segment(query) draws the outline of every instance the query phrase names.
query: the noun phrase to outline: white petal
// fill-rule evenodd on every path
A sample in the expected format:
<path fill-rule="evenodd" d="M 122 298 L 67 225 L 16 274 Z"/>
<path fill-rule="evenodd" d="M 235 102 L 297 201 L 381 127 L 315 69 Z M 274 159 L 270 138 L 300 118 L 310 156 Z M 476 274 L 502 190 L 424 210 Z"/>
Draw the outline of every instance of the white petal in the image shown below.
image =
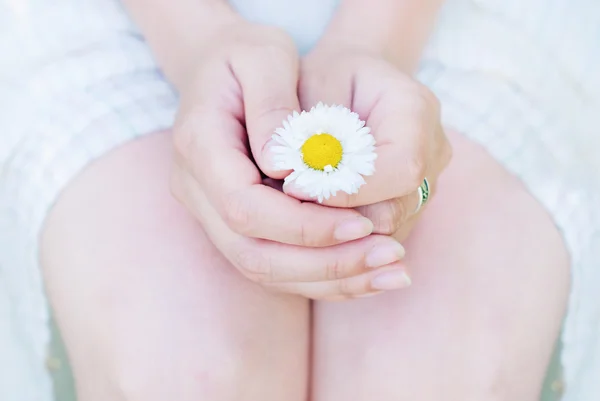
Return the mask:
<path fill-rule="evenodd" d="M 328 106 L 320 102 L 309 111 L 295 112 L 282 122 L 282 127 L 276 129 L 273 138 L 278 145 L 271 147 L 277 169 L 294 171 L 285 179 L 285 183 L 294 181 L 297 186 L 308 195 L 317 198 L 320 202 L 335 195 L 339 190 L 350 194 L 356 193 L 361 186 L 365 184 L 364 176 L 373 174 L 375 169 L 374 163 L 377 157 L 375 150 L 375 139 L 358 115 L 341 105 Z M 305 141 L 313 135 L 326 132 L 340 140 L 343 150 L 342 160 L 335 169 L 331 166 L 327 166 L 324 171 L 318 171 L 310 168 L 303 162 L 301 148 Z"/>

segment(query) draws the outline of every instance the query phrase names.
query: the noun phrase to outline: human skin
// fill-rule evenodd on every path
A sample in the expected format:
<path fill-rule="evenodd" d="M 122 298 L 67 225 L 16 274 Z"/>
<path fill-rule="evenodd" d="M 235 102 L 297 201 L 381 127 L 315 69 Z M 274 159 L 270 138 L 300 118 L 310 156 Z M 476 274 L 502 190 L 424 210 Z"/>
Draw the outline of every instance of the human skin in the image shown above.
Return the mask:
<path fill-rule="evenodd" d="M 350 302 L 314 302 L 311 319 L 309 301 L 297 296 L 273 293 L 246 279 L 217 251 L 193 216 L 170 195 L 168 182 L 171 158 L 170 133 L 152 135 L 111 152 L 85 170 L 64 192 L 48 219 L 43 236 L 42 261 L 48 294 L 71 361 L 80 401 L 152 400 L 307 400 L 308 392 L 314 401 L 417 399 L 421 400 L 536 401 L 560 326 L 568 292 L 568 258 L 561 238 L 548 215 L 513 176 L 507 173 L 482 148 L 451 132 L 455 156 L 439 182 L 438 193 L 405 244 L 407 255 L 404 262 L 414 275 L 412 287 Z"/>
<path fill-rule="evenodd" d="M 568 289 L 568 260 L 561 240 L 551 221 L 523 187 L 480 148 L 455 133 L 449 133 L 455 157 L 438 181 L 437 195 L 417 222 L 401 212 L 385 230 L 375 224 L 372 231 L 388 233 L 399 227 L 392 238 L 374 233 L 351 243 L 360 255 L 375 240 L 384 242 L 406 237 L 402 227 L 417 225 L 405 245 L 407 258 L 393 262 L 396 273 L 413 273 L 413 288 L 343 303 L 314 302 L 311 326 L 309 301 L 297 296 L 274 293 L 271 289 L 318 298 L 373 296 L 373 270 L 352 264 L 310 270 L 312 274 L 333 272 L 335 280 L 276 282 L 246 280 L 223 252 L 226 239 L 203 216 L 216 213 L 198 212 L 196 198 L 177 193 L 192 214 L 172 199 L 169 182 L 175 133 L 161 133 L 117 149 L 87 169 L 66 190 L 48 220 L 44 234 L 42 258 L 49 294 L 72 360 L 81 400 L 174 400 L 279 400 L 400 399 L 439 400 L 535 400 L 559 327 Z M 282 95 L 288 107 L 255 109 L 254 126 L 269 127 L 296 107 L 331 93 L 336 100 L 347 88 L 348 81 L 323 93 L 302 89 L 296 105 L 290 95 Z M 198 92 L 189 92 L 192 99 L 201 89 L 211 94 L 209 80 L 196 80 L 195 62 L 176 62 L 182 51 L 157 57 L 175 84 L 197 83 Z M 378 57 L 379 62 L 395 65 L 403 78 L 414 65 L 418 39 L 401 52 Z M 383 1 L 374 9 L 373 22 L 379 13 L 431 21 L 436 7 L 420 9 L 410 2 L 402 2 L 412 14 L 386 12 L 392 3 Z M 207 14 L 185 12 L 176 17 L 184 38 L 190 26 L 210 26 L 221 19 L 213 18 L 204 25 L 193 19 Z M 347 27 L 360 2 L 348 2 L 331 27 Z M 334 236 L 320 238 L 323 251 L 341 255 Z M 313 61 L 298 60 L 298 79 L 302 82 Z M 172 29 L 166 22 L 147 34 L 149 41 Z M 376 223 L 388 220 L 362 206 L 358 209 Z M 294 65 L 288 50 L 273 52 Z M 391 39 L 400 33 L 390 30 L 375 38 Z M 277 274 L 295 274 L 282 262 Z M 200 123 L 194 133 L 203 134 L 202 129 L 220 126 Z M 281 32 L 269 30 L 265 36 L 281 38 Z M 356 49 L 352 53 L 364 59 L 366 52 Z M 219 2 L 204 2 L 219 11 Z M 479 182 L 477 193 L 467 184 Z M 288 47 L 286 41 L 269 49 Z M 313 60 L 327 59 L 312 52 Z M 277 230 L 261 231 L 275 237 Z M 328 34 L 337 40 L 349 36 Z M 399 284 L 398 275 L 387 282 Z M 313 227 L 314 233 L 331 232 Z M 181 49 L 190 50 L 182 38 Z M 190 17 L 194 24 L 181 23 Z"/>
<path fill-rule="evenodd" d="M 243 275 L 272 289 L 318 299 L 337 299 L 404 287 L 410 284 L 408 273 L 400 261 L 405 251 L 391 235 L 415 211 L 418 200 L 417 189 L 426 176 L 434 188 L 437 177 L 450 160 L 451 150 L 440 124 L 439 104 L 432 94 L 400 68 L 410 64 L 390 43 L 401 34 L 412 34 L 417 42 L 424 39 L 425 22 L 409 32 L 396 28 L 409 14 L 433 17 L 439 2 L 401 3 L 380 0 L 361 28 L 371 32 L 371 40 L 341 42 L 348 28 L 347 19 L 356 18 L 362 6 L 360 2 L 349 1 L 342 4 L 329 29 L 308 60 L 316 60 L 308 70 L 302 70 L 293 41 L 281 30 L 248 23 L 238 16 L 222 1 L 181 2 L 188 12 L 174 11 L 159 2 L 150 6 L 133 0 L 126 3 L 138 20 L 167 75 L 180 91 L 181 101 L 178 120 L 174 128 L 174 167 L 171 181 L 173 193 L 200 221 L 212 242 Z M 366 178 L 367 184 L 356 196 L 340 194 L 324 203 L 335 208 L 297 201 L 263 184 L 261 173 L 273 179 L 283 179 L 290 171 L 274 171 L 270 149 L 271 134 L 291 112 L 310 106 L 306 100 L 329 99 L 320 87 L 330 94 L 347 90 L 355 84 L 359 96 L 349 104 L 365 119 L 378 143 L 375 175 Z M 332 46 L 343 50 L 349 67 L 337 87 L 319 85 L 315 77 L 330 72 L 332 63 L 322 63 L 322 55 L 332 57 Z M 159 18 L 177 26 L 167 32 L 153 23 Z M 396 19 L 387 18 L 374 36 L 371 30 L 384 15 L 404 16 Z M 303 92 L 301 100 L 298 96 L 299 79 Z M 195 31 L 179 25 L 201 27 Z M 174 50 L 168 43 L 178 43 Z M 361 207 L 359 214 L 353 207 Z"/>

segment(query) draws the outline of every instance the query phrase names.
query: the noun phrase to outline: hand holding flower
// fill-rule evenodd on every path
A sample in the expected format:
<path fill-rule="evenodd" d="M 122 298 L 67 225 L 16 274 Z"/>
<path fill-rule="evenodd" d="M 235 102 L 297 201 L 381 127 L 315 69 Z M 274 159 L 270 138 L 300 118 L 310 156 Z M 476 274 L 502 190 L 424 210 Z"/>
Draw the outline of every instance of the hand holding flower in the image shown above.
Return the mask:
<path fill-rule="evenodd" d="M 303 200 L 322 200 L 324 205 L 338 207 L 357 208 L 375 223 L 375 233 L 394 234 L 402 227 L 409 228 L 415 220 L 414 212 L 419 204 L 418 188 L 426 177 L 433 187 L 438 176 L 448 163 L 451 156 L 451 149 L 440 123 L 440 108 L 436 98 L 428 89 L 379 56 L 359 51 L 340 51 L 329 48 L 318 48 L 303 60 L 300 79 L 300 103 L 305 110 L 322 101 L 331 104 L 345 105 L 364 119 L 374 138 L 377 157 L 374 161 L 375 173 L 360 166 L 355 166 L 364 178 L 365 186 L 358 191 L 357 184 L 363 184 L 347 176 L 344 182 L 349 188 L 342 188 L 339 182 L 333 181 L 333 190 L 341 190 L 328 197 L 326 192 L 315 191 L 310 182 L 297 173 L 290 175 L 284 187 L 285 192 Z M 346 132 L 350 128 L 341 126 L 336 128 Z M 367 158 L 361 154 L 361 166 Z M 355 146 L 351 145 L 350 154 L 355 151 Z M 343 160 L 341 166 L 346 167 Z"/>
<path fill-rule="evenodd" d="M 380 235 L 372 235 L 373 224 L 353 209 L 336 209 L 296 200 L 264 184 L 260 169 L 277 179 L 286 173 L 274 171 L 267 144 L 276 128 L 286 116 L 300 108 L 297 94 L 298 74 L 298 57 L 292 41 L 288 36 L 276 29 L 241 22 L 226 26 L 218 33 L 219 45 L 207 45 L 198 58 L 201 62 L 190 76 L 187 84 L 182 85 L 182 103 L 177 124 L 174 131 L 175 152 L 172 182 L 173 193 L 198 219 L 214 244 L 243 275 L 267 287 L 312 298 L 325 299 L 356 296 L 379 290 L 397 288 L 408 284 L 403 266 L 398 261 L 403 257 L 403 248 L 394 239 Z M 387 272 L 394 276 L 386 280 L 376 278 Z"/>

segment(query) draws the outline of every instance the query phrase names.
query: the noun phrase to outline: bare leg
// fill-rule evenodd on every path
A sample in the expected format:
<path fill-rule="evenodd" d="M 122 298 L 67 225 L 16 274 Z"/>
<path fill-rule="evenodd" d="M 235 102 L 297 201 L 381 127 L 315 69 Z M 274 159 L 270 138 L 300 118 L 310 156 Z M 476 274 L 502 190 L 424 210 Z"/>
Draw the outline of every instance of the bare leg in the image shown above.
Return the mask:
<path fill-rule="evenodd" d="M 170 197 L 168 185 L 170 146 L 168 134 L 157 134 L 125 146 L 106 156 L 86 170 L 66 191 L 52 212 L 43 235 L 43 263 L 49 294 L 71 359 L 80 401 L 144 400 L 211 401 L 229 400 L 266 401 L 304 401 L 307 371 L 308 307 L 306 300 L 270 294 L 242 278 L 212 246 L 197 223 Z"/>
<path fill-rule="evenodd" d="M 413 285 L 410 289 L 344 303 L 318 303 L 315 308 L 314 388 L 313 401 L 365 400 L 390 401 L 408 400 L 429 401 L 537 401 L 547 365 L 559 332 L 569 286 L 568 257 L 561 239 L 550 218 L 520 184 L 479 147 L 456 135 L 452 135 L 456 155 L 449 170 L 442 176 L 438 193 L 407 243 L 407 264 L 413 273 Z"/>

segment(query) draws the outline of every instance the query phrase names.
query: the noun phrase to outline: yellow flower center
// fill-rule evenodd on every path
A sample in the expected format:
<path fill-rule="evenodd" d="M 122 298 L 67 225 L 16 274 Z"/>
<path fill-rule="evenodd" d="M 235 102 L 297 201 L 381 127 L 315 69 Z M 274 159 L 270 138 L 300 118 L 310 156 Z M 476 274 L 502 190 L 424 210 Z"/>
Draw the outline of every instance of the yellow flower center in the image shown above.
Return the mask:
<path fill-rule="evenodd" d="M 336 168 L 342 159 L 343 149 L 340 141 L 333 136 L 327 133 L 320 133 L 312 136 L 305 141 L 301 148 L 304 163 L 309 167 L 315 170 L 325 171 L 326 167 Z"/>

